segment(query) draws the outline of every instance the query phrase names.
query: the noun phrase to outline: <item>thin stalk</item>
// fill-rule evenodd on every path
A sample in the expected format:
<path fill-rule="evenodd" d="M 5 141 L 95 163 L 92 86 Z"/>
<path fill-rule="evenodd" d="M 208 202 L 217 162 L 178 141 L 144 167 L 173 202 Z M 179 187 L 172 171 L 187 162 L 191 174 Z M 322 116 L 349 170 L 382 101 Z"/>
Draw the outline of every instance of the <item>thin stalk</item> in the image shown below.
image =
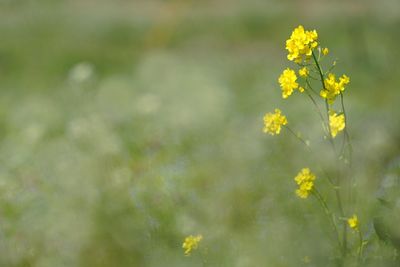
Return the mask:
<path fill-rule="evenodd" d="M 341 105 L 342 111 L 344 116 L 345 124 L 343 143 L 341 154 L 345 161 L 344 168 L 346 168 L 346 170 L 348 170 L 346 167 L 345 149 L 346 141 L 349 150 L 348 159 L 349 166 L 347 167 L 351 168 L 352 164 L 352 146 L 349 134 L 347 130 L 347 115 L 344 103 L 344 98 L 342 92 L 340 93 Z M 349 203 L 353 204 L 353 197 L 352 186 L 354 179 L 351 175 L 348 182 L 348 195 Z"/>
<path fill-rule="evenodd" d="M 345 216 L 343 206 L 339 190 L 340 190 L 340 187 L 336 187 L 335 189 L 335 193 L 338 204 L 340 215 L 343 219 Z M 347 249 L 347 222 L 345 221 L 343 221 L 343 231 L 342 235 L 343 243 L 343 255 L 346 255 Z"/>
<path fill-rule="evenodd" d="M 337 60 L 335 60 L 332 66 L 324 73 L 325 75 L 331 72 L 336 66 L 336 64 Z"/>
<path fill-rule="evenodd" d="M 315 95 L 319 96 L 319 95 L 312 87 L 307 78 L 306 80 L 306 84 L 309 89 L 310 87 L 310 89 Z"/>
<path fill-rule="evenodd" d="M 312 56 L 316 65 L 317 69 L 319 73 L 322 85 L 324 90 L 326 90 L 325 84 L 324 81 L 324 75 L 321 67 L 319 63 L 317 58 L 316 57 L 314 52 L 312 52 Z M 330 142 L 333 147 L 333 148 L 336 154 L 336 150 L 335 150 L 332 138 L 330 125 L 329 122 L 329 105 L 327 100 L 325 100 L 325 104 L 327 115 L 328 121 L 329 139 Z"/>
<path fill-rule="evenodd" d="M 327 100 L 325 100 L 325 104 L 326 112 L 328 123 L 327 122 L 328 130 L 328 139 L 332 147 L 332 149 L 336 157 L 339 157 L 337 153 L 333 139 L 330 125 L 329 116 L 329 105 Z M 322 83 L 324 83 L 323 81 Z"/>
<path fill-rule="evenodd" d="M 310 144 L 306 142 L 308 141 L 306 141 L 293 131 L 289 126 L 283 125 L 286 129 L 288 129 L 289 132 L 293 135 L 302 143 L 309 149 L 310 149 L 309 145 Z"/>
<path fill-rule="evenodd" d="M 326 89 L 325 86 L 324 81 L 324 77 L 323 72 L 319 63 L 316 57 L 314 52 L 312 52 L 312 56 L 317 67 L 318 72 L 320 76 L 322 84 L 324 89 Z"/>
<path fill-rule="evenodd" d="M 314 188 L 313 191 L 314 195 L 317 199 L 321 205 L 324 211 L 328 217 L 331 223 L 334 230 L 335 234 L 339 247 L 340 248 L 342 248 L 342 244 L 340 240 L 339 233 L 337 226 L 332 213 L 329 208 L 326 202 L 316 188 Z"/>
<path fill-rule="evenodd" d="M 310 93 L 307 90 L 306 92 L 307 94 L 310 99 L 314 105 L 317 112 L 320 117 L 323 127 L 325 134 L 327 134 L 329 133 L 326 133 L 327 127 L 328 127 L 325 122 L 325 118 L 324 118 L 320 109 L 317 103 Z M 310 88 L 314 93 L 314 91 L 308 81 L 307 79 L 306 82 L 306 83 L 309 89 Z"/>
<path fill-rule="evenodd" d="M 309 74 L 308 77 L 309 78 L 311 78 L 313 80 L 319 81 L 319 79 Z"/>
<path fill-rule="evenodd" d="M 323 71 L 313 50 L 312 52 L 312 56 L 316 65 L 317 69 L 319 73 L 322 85 L 324 90 L 326 90 Z M 338 176 L 337 183 L 338 187 L 335 191 L 338 204 L 340 213 L 343 218 L 344 216 L 344 212 L 340 194 L 339 189 L 340 191 L 340 179 Z M 325 100 L 325 104 L 328 120 L 329 140 L 332 146 L 334 152 L 337 156 L 335 147 L 331 133 L 331 130 L 329 122 L 329 105 L 327 100 Z M 342 236 L 343 241 L 342 252 L 345 257 L 347 250 L 347 225 L 345 221 L 343 224 L 343 238 Z"/>
<path fill-rule="evenodd" d="M 359 239 L 359 243 L 358 258 L 358 263 L 359 265 L 362 257 L 363 247 L 364 245 L 361 231 L 359 229 L 358 231 Z"/>
<path fill-rule="evenodd" d="M 349 163 L 351 167 L 352 157 L 352 146 L 349 134 L 347 130 L 347 115 L 344 103 L 344 98 L 342 92 L 340 93 L 341 103 L 342 110 L 345 120 L 345 127 L 344 131 L 345 137 L 347 140 L 347 141 L 349 148 Z"/>
<path fill-rule="evenodd" d="M 306 146 L 309 152 L 312 153 L 314 153 L 313 152 L 309 144 L 309 143 L 294 132 L 289 126 L 283 125 L 292 135 L 296 137 L 296 139 Z M 319 166 L 320 171 L 324 174 L 328 181 L 331 186 L 333 186 L 334 190 L 337 190 L 338 187 L 337 186 L 333 181 L 332 179 L 323 168 Z"/>

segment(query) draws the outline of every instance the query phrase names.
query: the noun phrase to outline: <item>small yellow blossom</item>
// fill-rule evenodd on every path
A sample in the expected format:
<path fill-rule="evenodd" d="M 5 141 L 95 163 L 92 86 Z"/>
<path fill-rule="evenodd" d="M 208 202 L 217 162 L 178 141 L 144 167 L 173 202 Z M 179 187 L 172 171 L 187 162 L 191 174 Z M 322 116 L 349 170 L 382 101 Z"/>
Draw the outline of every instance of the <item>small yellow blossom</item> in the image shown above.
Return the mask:
<path fill-rule="evenodd" d="M 310 181 L 314 181 L 316 178 L 316 176 L 311 172 L 309 168 L 303 168 L 297 175 L 294 179 L 295 179 L 295 182 L 299 185 L 303 183 L 304 182 Z"/>
<path fill-rule="evenodd" d="M 265 114 L 264 119 L 263 117 L 264 123 L 263 133 L 268 133 L 272 135 L 279 134 L 281 130 L 281 126 L 287 124 L 287 117 L 281 114 L 281 110 L 277 109 L 275 109 L 275 113 L 269 113 Z"/>
<path fill-rule="evenodd" d="M 314 186 L 314 181 L 317 177 L 311 172 L 309 168 L 303 168 L 297 175 L 294 179 L 298 186 L 299 186 L 297 190 L 296 189 L 296 194 L 301 198 L 307 198 L 312 190 Z"/>
<path fill-rule="evenodd" d="M 345 127 L 345 118 L 344 114 L 342 114 L 338 115 L 338 114 L 332 111 L 330 111 L 329 118 L 329 123 L 331 135 L 334 139 L 338 133 L 342 131 Z"/>
<path fill-rule="evenodd" d="M 303 57 L 308 58 L 312 55 L 312 49 L 318 46 L 318 41 L 317 43 L 318 35 L 315 30 L 311 31 L 306 31 L 302 25 L 301 25 L 294 29 L 290 37 L 286 42 L 286 48 L 289 52 L 287 56 L 288 59 L 297 63 L 302 63 Z"/>
<path fill-rule="evenodd" d="M 300 93 L 301 91 L 301 93 L 304 92 L 305 89 L 304 88 L 300 86 L 298 89 Z"/>
<path fill-rule="evenodd" d="M 281 88 L 282 90 L 282 97 L 284 98 L 288 98 L 293 92 L 293 90 L 298 88 L 299 86 L 300 85 L 296 82 L 297 78 L 297 77 L 294 70 L 291 70 L 290 68 L 286 68 L 280 76 L 278 80 Z"/>
<path fill-rule="evenodd" d="M 190 255 L 191 251 L 198 248 L 198 244 L 202 239 L 202 235 L 196 235 L 198 236 L 189 235 L 191 236 L 187 236 L 184 241 L 182 247 L 185 251 L 184 252 L 186 256 Z"/>
<path fill-rule="evenodd" d="M 352 217 L 347 220 L 348 224 L 350 227 L 351 228 L 355 230 L 358 230 L 359 224 L 357 215 L 354 214 Z"/>
<path fill-rule="evenodd" d="M 350 78 L 347 76 L 345 75 L 341 75 L 343 76 L 339 78 L 339 84 L 345 86 L 343 85 L 347 85 L 350 81 Z"/>
<path fill-rule="evenodd" d="M 311 189 L 312 190 L 314 183 L 312 182 L 305 182 L 301 184 L 300 184 L 298 189 L 296 190 L 296 194 L 301 198 L 307 198 L 310 193 Z"/>
<path fill-rule="evenodd" d="M 307 67 L 304 67 L 299 70 L 299 75 L 303 77 L 307 77 L 309 74 L 309 69 L 308 71 Z"/>
<path fill-rule="evenodd" d="M 329 51 L 329 49 L 325 47 L 325 48 L 322 49 L 322 53 L 324 56 L 328 55 Z"/>
<path fill-rule="evenodd" d="M 337 95 L 338 95 L 345 90 L 345 85 L 346 85 L 350 82 L 350 78 L 345 75 L 341 75 L 343 76 L 339 78 L 339 81 L 336 81 L 335 75 L 331 73 L 329 73 L 327 78 L 324 80 L 324 84 L 325 88 L 320 92 L 320 96 L 327 100 L 329 104 L 332 104 L 335 100 Z"/>

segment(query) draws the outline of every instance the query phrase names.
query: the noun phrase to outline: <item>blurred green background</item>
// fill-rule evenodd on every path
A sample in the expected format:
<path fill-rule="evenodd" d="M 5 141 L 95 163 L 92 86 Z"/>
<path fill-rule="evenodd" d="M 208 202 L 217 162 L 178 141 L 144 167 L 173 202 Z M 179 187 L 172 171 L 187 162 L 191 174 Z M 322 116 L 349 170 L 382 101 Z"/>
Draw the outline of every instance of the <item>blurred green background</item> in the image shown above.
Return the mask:
<path fill-rule="evenodd" d="M 316 158 L 323 159 L 327 149 L 323 143 L 318 119 L 307 97 L 297 94 L 283 102 L 277 79 L 283 68 L 295 66 L 286 59 L 285 41 L 298 24 L 318 31 L 321 44 L 330 48 L 330 60 L 339 59 L 336 74 L 346 73 L 351 79 L 345 98 L 349 118 L 348 125 L 354 148 L 352 175 L 356 182 L 357 194 L 355 205 L 348 210 L 349 215 L 356 209 L 365 233 L 376 241 L 371 221 L 378 211 L 376 198 L 390 192 L 391 201 L 398 201 L 400 166 L 400 66 L 400 2 L 396 0 L 323 1 L 241 0 L 110 1 L 100 0 L 0 0 L 0 266 L 138 266 L 334 266 L 332 237 L 328 222 L 315 199 L 299 200 L 295 195 L 294 175 L 304 166 L 314 167 Z M 311 157 L 302 146 L 285 131 L 277 138 L 262 134 L 262 116 L 276 107 L 283 110 L 293 128 L 315 141 L 317 157 Z M 368 248 L 365 266 L 396 266 L 393 246 L 380 243 Z M 203 239 L 198 250 L 188 257 L 183 255 L 182 240 L 189 234 L 203 234 Z M 322 177 L 318 181 L 321 191 L 329 191 Z M 356 242 L 355 235 L 350 234 L 350 242 Z"/>

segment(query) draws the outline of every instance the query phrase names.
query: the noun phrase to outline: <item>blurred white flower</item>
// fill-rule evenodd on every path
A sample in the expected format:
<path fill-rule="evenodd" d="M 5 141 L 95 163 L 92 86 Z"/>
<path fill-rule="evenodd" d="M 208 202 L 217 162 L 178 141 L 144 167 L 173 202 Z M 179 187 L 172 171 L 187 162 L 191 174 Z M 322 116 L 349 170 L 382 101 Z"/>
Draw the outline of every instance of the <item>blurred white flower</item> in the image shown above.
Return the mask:
<path fill-rule="evenodd" d="M 80 62 L 72 67 L 69 72 L 69 80 L 77 83 L 81 83 L 88 80 L 93 77 L 94 73 L 94 67 L 91 63 L 85 62 Z"/>

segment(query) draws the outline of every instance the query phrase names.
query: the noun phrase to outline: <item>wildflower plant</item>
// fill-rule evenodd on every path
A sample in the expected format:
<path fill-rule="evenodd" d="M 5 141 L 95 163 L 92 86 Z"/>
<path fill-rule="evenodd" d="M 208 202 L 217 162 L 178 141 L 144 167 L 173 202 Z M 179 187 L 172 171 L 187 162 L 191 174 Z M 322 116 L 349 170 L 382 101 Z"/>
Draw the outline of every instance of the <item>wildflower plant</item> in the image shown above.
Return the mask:
<path fill-rule="evenodd" d="M 281 110 L 279 109 L 275 109 L 275 113 L 267 113 L 264 117 L 264 127 L 263 131 L 272 135 L 279 134 L 281 130 L 281 127 L 287 124 L 287 120 L 286 116 L 282 115 Z"/>
<path fill-rule="evenodd" d="M 344 95 L 351 79 L 345 74 L 335 75 L 336 60 L 327 65 L 329 49 L 321 46 L 317 30 L 307 30 L 301 25 L 294 29 L 286 43 L 287 59 L 293 62 L 295 67 L 285 68 L 279 77 L 278 81 L 283 99 L 288 99 L 297 91 L 311 102 L 321 121 L 322 129 L 324 133 L 323 140 L 330 144 L 334 157 L 333 166 L 338 169 L 335 173 L 335 177 L 330 177 L 322 167 L 314 166 L 312 171 L 307 167 L 302 168 L 293 179 L 297 187 L 294 191 L 296 196 L 303 200 L 314 197 L 321 206 L 332 227 L 332 232 L 336 243 L 334 254 L 344 262 L 346 258 L 355 255 L 358 262 L 362 260 L 362 250 L 364 243 L 358 218 L 350 201 L 343 201 L 353 189 L 350 178 L 346 170 L 350 169 L 351 164 L 352 148 L 350 139 L 347 129 L 347 116 L 344 103 Z M 306 146 L 308 151 L 313 152 L 309 141 L 305 141 L 300 134 L 296 134 L 291 128 L 287 118 L 282 115 L 282 111 L 276 107 L 275 113 L 267 113 L 264 117 L 264 132 L 273 135 L 281 134 L 281 126 L 293 135 Z M 319 181 L 327 181 L 330 186 L 329 193 L 324 186 L 323 191 L 319 191 Z M 333 194 L 336 203 L 328 203 L 328 194 Z M 349 239 L 354 238 L 360 239 L 355 246 Z M 350 230 L 359 235 L 351 238 Z M 314 173 L 315 169 L 319 174 Z"/>
<path fill-rule="evenodd" d="M 188 235 L 184 240 L 182 247 L 184 250 L 184 254 L 187 256 L 189 256 L 193 250 L 197 249 L 199 244 L 203 237 L 200 235 L 192 236 L 194 235 Z"/>

